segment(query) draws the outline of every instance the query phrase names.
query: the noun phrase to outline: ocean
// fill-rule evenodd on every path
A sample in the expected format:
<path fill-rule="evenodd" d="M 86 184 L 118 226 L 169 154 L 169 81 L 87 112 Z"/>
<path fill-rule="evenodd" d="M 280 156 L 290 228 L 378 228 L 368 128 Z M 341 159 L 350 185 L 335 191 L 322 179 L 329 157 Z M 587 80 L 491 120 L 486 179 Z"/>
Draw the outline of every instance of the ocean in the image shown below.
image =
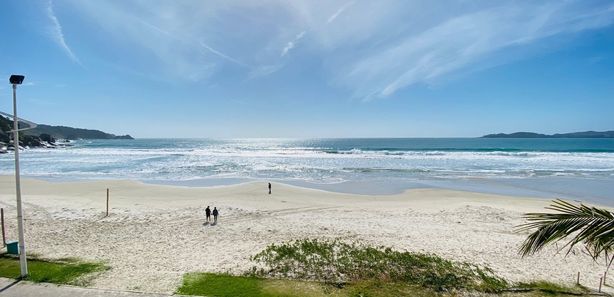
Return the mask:
<path fill-rule="evenodd" d="M 363 139 L 175 139 L 99 140 L 75 140 L 72 147 L 52 149 L 27 149 L 21 155 L 22 175 L 58 181 L 93 179 L 131 179 L 152 183 L 191 186 L 208 186 L 232 184 L 255 180 L 265 180 L 334 191 L 364 194 L 394 194 L 410 188 L 444 188 L 511 195 L 577 199 L 614 206 L 614 139 L 504 139 L 482 138 L 419 138 L 379 139 Z M 0 155 L 0 174 L 14 174 L 13 154 Z"/>

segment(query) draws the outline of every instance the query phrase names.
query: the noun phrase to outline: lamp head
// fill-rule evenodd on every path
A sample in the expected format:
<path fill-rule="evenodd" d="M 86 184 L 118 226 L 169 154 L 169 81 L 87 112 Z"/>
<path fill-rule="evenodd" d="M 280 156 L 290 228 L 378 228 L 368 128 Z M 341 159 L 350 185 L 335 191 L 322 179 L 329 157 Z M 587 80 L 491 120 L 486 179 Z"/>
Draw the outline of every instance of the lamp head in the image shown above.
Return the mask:
<path fill-rule="evenodd" d="M 23 81 L 25 77 L 22 75 L 11 75 L 9 79 L 10 83 L 14 85 L 22 84 Z"/>

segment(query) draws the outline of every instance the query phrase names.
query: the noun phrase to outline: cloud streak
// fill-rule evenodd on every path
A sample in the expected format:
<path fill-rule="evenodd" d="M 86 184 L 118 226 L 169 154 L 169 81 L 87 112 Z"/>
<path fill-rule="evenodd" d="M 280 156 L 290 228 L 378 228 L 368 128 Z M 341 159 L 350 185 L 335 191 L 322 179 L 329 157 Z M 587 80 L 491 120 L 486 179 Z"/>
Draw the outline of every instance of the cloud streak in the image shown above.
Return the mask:
<path fill-rule="evenodd" d="M 270 75 L 276 72 L 282 68 L 283 68 L 283 64 L 277 64 L 275 65 L 266 65 L 260 66 L 252 70 L 248 75 L 248 79 L 253 79 L 261 77 Z"/>
<path fill-rule="evenodd" d="M 468 5 L 463 1 L 446 1 L 445 5 L 431 1 L 406 1 L 402 0 L 368 1 L 333 0 L 322 2 L 307 0 L 285 1 L 271 0 L 258 4 L 245 0 L 213 2 L 191 1 L 89 1 L 69 0 L 76 13 L 84 14 L 78 19 L 93 23 L 117 54 L 112 55 L 103 50 L 95 53 L 135 71 L 170 80 L 176 77 L 191 77 L 196 82 L 207 80 L 242 81 L 264 77 L 282 69 L 303 69 L 301 75 L 320 78 L 326 87 L 345 91 L 347 95 L 368 100 L 391 96 L 414 85 L 437 83 L 459 74 L 510 62 L 514 59 L 527 57 L 556 37 L 610 26 L 614 19 L 614 5 L 605 1 L 594 0 L 493 2 L 489 0 L 477 0 Z M 54 26 L 54 39 L 73 61 L 79 61 L 66 42 L 50 2 L 48 14 Z M 279 77 L 279 83 L 283 85 L 285 77 Z M 86 35 L 79 42 L 89 42 Z M 99 48 L 92 42 L 88 48 Z"/>
<path fill-rule="evenodd" d="M 244 67 L 248 67 L 247 65 L 234 58 L 231 57 L 211 47 L 205 43 L 201 41 L 200 43 L 202 47 L 206 49 L 208 51 L 224 59 L 233 63 Z"/>
<path fill-rule="evenodd" d="M 350 1 L 342 6 L 333 14 L 328 18 L 327 23 L 329 24 L 331 23 L 340 15 L 347 9 L 353 5 L 354 5 L 354 1 Z"/>
<path fill-rule="evenodd" d="M 52 1 L 49 1 L 47 7 L 47 15 L 51 23 L 51 33 L 52 37 L 57 44 L 65 53 L 72 61 L 82 66 L 82 64 L 73 51 L 68 45 L 65 40 L 61 25 L 55 14 L 53 9 L 53 5 Z"/>
<path fill-rule="evenodd" d="M 367 100 L 389 96 L 404 88 L 420 83 L 429 83 L 447 75 L 483 62 L 494 55 L 510 50 L 521 48 L 560 34 L 571 33 L 608 26 L 614 21 L 613 5 L 607 8 L 570 6 L 563 2 L 557 3 L 554 2 L 539 6 L 525 7 L 513 5 L 486 9 L 449 18 L 431 28 L 415 34 L 409 34 L 398 40 L 381 46 L 368 55 L 355 60 L 344 72 L 336 73 L 343 85 L 354 86 L 354 94 Z M 505 62 L 506 58 L 504 54 L 498 57 Z"/>
<path fill-rule="evenodd" d="M 287 55 L 289 51 L 293 49 L 300 40 L 305 36 L 306 32 L 307 31 L 303 31 L 299 33 L 298 33 L 293 40 L 289 41 L 286 45 L 282 50 L 280 56 L 283 57 Z"/>

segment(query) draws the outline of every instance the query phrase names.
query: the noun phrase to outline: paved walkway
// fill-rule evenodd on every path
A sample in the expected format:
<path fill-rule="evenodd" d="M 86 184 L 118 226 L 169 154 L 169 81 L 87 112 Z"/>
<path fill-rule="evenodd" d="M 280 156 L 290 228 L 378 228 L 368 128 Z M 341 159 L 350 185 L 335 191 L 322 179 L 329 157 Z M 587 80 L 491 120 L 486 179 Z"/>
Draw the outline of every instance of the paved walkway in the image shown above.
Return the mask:
<path fill-rule="evenodd" d="M 29 297 L 38 297 L 42 296 L 57 297 L 113 297 L 158 297 L 179 296 L 181 295 L 173 295 L 148 293 L 130 292 L 84 288 L 69 286 L 60 286 L 52 284 L 39 284 L 26 281 L 17 281 L 12 279 L 0 278 L 0 296 Z"/>

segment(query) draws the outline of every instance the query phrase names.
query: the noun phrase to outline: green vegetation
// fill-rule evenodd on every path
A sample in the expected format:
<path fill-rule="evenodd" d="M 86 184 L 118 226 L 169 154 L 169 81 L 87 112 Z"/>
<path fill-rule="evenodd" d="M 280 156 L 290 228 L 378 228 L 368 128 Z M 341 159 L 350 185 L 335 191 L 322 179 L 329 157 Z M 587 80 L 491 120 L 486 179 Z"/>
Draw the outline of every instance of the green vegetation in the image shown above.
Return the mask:
<path fill-rule="evenodd" d="M 575 246 L 579 244 L 584 245 L 585 250 L 589 252 L 595 261 L 601 256 L 605 256 L 605 272 L 607 272 L 614 261 L 614 213 L 604 209 L 587 206 L 583 204 L 576 205 L 562 200 L 555 200 L 553 204 L 546 209 L 557 211 L 553 213 L 529 213 L 524 216 L 529 222 L 519 227 L 519 231 L 527 231 L 532 230 L 520 248 L 520 253 L 524 256 L 538 252 L 547 245 L 569 238 L 571 239 L 563 246 L 568 247 L 568 253 Z"/>
<path fill-rule="evenodd" d="M 529 283 L 523 283 L 512 286 L 486 268 L 481 268 L 471 264 L 454 262 L 432 255 L 396 251 L 383 247 L 376 248 L 355 244 L 349 244 L 336 240 L 332 241 L 312 240 L 298 240 L 293 242 L 271 245 L 251 258 L 259 265 L 243 276 L 235 276 L 227 274 L 201 273 L 191 273 L 184 276 L 182 287 L 177 290 L 178 294 L 220 297 L 287 297 L 291 296 L 304 297 L 372 297 L 405 296 L 425 297 L 436 296 L 465 296 L 530 297 L 561 296 L 576 296 L 590 293 L 584 286 L 568 287 L 542 281 Z"/>
<path fill-rule="evenodd" d="M 588 294 L 589 290 L 585 287 L 581 286 L 573 286 L 575 287 L 565 286 L 545 281 L 535 281 L 537 282 L 525 283 L 521 283 L 517 285 L 517 288 L 522 289 L 527 289 L 532 291 L 542 293 L 541 296 L 548 295 L 560 296 L 567 295 L 577 295 Z"/>
<path fill-rule="evenodd" d="M 47 134 L 57 139 L 134 139 L 128 135 L 117 136 L 113 134 L 106 133 L 99 130 L 84 129 L 80 128 L 75 128 L 63 126 L 53 126 L 41 124 L 32 130 L 28 130 L 24 133 L 32 135 Z"/>
<path fill-rule="evenodd" d="M 496 276 L 488 269 L 465 263 L 457 263 L 432 255 L 395 251 L 389 248 L 381 247 L 377 248 L 345 243 L 338 241 L 300 240 L 279 245 L 271 245 L 261 252 L 253 257 L 254 261 L 264 264 L 265 268 L 254 268 L 252 272 L 254 276 L 281 278 L 288 278 L 321 281 L 330 284 L 335 284 L 342 286 L 347 283 L 367 281 L 398 282 L 428 289 L 437 292 L 457 290 L 475 290 L 483 292 L 497 292 L 507 288 L 508 284 L 505 280 Z"/>
<path fill-rule="evenodd" d="M 10 135 L 13 128 L 13 122 L 5 117 L 0 115 L 0 142 L 7 144 L 9 144 L 11 137 Z M 41 146 L 41 137 L 33 135 L 26 135 L 22 132 L 19 137 L 20 145 L 25 146 L 32 146 L 34 147 Z M 18 127 L 23 128 L 30 126 L 21 122 L 20 122 Z"/>
<path fill-rule="evenodd" d="M 556 211 L 556 213 L 529 213 L 525 215 L 528 223 L 520 227 L 520 231 L 530 230 L 535 229 L 527 238 L 521 247 L 520 251 L 522 255 L 528 255 L 537 252 L 547 245 L 564 239 L 570 237 L 571 239 L 567 245 L 570 248 L 577 244 L 583 243 L 590 252 L 595 256 L 612 250 L 614 246 L 614 213 L 607 210 L 594 207 L 590 207 L 583 204 L 575 205 L 562 200 L 555 200 L 553 204 L 546 209 Z"/>
<path fill-rule="evenodd" d="M 242 276 L 235 276 L 224 274 L 198 273 L 188 274 L 184 276 L 183 284 L 177 291 L 178 294 L 194 295 L 202 295 L 224 297 L 278 297 L 293 296 L 289 294 L 293 290 L 284 290 L 290 287 L 300 289 L 296 291 L 305 291 L 309 287 L 307 283 L 303 287 L 301 282 L 289 282 L 283 283 L 276 280 L 271 280 Z"/>
<path fill-rule="evenodd" d="M 53 126 L 41 124 L 36 127 L 36 128 L 20 133 L 20 144 L 35 147 L 41 146 L 41 141 L 46 141 L 52 144 L 57 139 L 134 139 L 129 135 L 125 135 L 119 136 L 107 133 L 97 130 L 84 129 L 61 126 Z M 9 133 L 12 129 L 13 125 L 12 121 L 0 115 L 0 142 L 9 143 L 10 138 Z M 28 126 L 20 121 L 19 128 L 26 127 Z"/>
<path fill-rule="evenodd" d="M 269 279 L 250 276 L 234 276 L 226 274 L 198 273 L 185 274 L 182 286 L 177 290 L 177 294 L 223 297 L 358 297 L 362 296 L 377 297 L 400 296 L 430 297 L 439 295 L 426 289 L 399 283 L 385 283 L 377 281 L 366 281 L 348 285 L 342 288 L 318 282 L 283 279 Z"/>
<path fill-rule="evenodd" d="M 343 287 L 334 286 L 318 282 L 287 279 L 271 279 L 248 276 L 234 276 L 226 274 L 200 273 L 185 274 L 182 286 L 177 290 L 177 294 L 219 297 L 346 297 L 380 297 L 401 296 L 424 297 L 448 297 L 465 295 L 452 292 L 438 292 L 409 284 L 396 282 L 370 281 L 363 281 L 347 284 Z M 579 286 L 575 287 L 568 287 L 546 282 L 534 282 L 532 283 L 520 284 L 516 287 L 508 291 L 497 293 L 490 293 L 466 294 L 470 296 L 495 297 L 539 297 L 562 296 L 589 296 L 587 289 Z"/>
<path fill-rule="evenodd" d="M 178 293 L 181 294 L 197 295 L 201 294 L 219 296 L 238 296 L 236 297 L 246 296 L 246 294 L 252 294 L 252 296 L 267 296 L 262 293 L 262 283 L 257 279 L 249 277 L 235 277 L 228 275 L 203 273 L 201 274 L 188 274 L 184 276 L 183 285 L 179 288 Z"/>
<path fill-rule="evenodd" d="M 87 276 L 93 273 L 105 270 L 107 267 L 100 263 L 81 262 L 74 259 L 63 259 L 54 261 L 30 258 L 28 261 L 28 270 L 29 274 L 27 279 L 36 282 L 46 282 L 60 284 L 86 285 L 89 280 Z M 13 278 L 19 278 L 20 274 L 19 258 L 11 257 L 5 255 L 0 257 L 0 277 Z"/>

